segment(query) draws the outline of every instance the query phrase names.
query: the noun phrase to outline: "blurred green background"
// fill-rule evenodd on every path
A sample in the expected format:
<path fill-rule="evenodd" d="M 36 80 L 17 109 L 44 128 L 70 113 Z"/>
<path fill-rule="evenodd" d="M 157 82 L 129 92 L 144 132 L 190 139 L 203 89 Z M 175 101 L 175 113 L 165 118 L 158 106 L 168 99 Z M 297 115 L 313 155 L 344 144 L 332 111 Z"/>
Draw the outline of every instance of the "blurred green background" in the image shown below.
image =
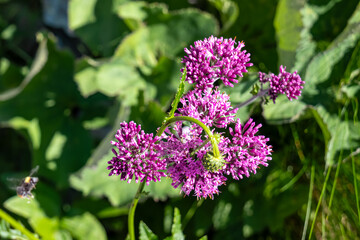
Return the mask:
<path fill-rule="evenodd" d="M 116 0 L 0 0 L 0 207 L 42 239 L 125 239 L 127 232 L 127 210 L 137 188 L 135 183 L 120 182 L 117 176 L 108 177 L 107 162 L 111 156 L 110 143 L 121 121 L 135 120 L 148 132 L 154 132 L 161 123 L 175 94 L 180 77 L 180 59 L 184 54 L 183 49 L 211 35 L 243 40 L 254 64 L 248 73 L 235 88 L 225 88 L 235 105 L 249 98 L 252 84 L 256 83 L 258 71 L 278 73 L 279 65 L 286 65 L 288 71 L 297 70 L 306 83 L 301 99 L 290 102 L 284 97 L 266 105 L 257 102 L 239 111 L 238 116 L 244 121 L 250 116 L 263 125 L 259 133 L 269 137 L 274 151 L 269 167 L 260 169 L 257 174 L 240 181 L 230 181 L 220 189 L 222 193 L 213 200 L 209 199 L 198 203 L 195 197 L 184 197 L 165 180 L 144 188 L 150 193 L 139 204 L 136 214 L 136 226 L 142 220 L 140 232 L 142 239 L 162 239 L 170 235 L 172 239 L 198 239 L 206 235 L 208 239 L 308 239 L 311 232 L 313 239 L 360 239 L 359 185 L 360 181 L 360 126 L 358 121 L 360 88 L 360 5 L 357 0 L 238 0 L 138 1 Z M 40 180 L 33 192 L 36 198 L 30 202 L 18 198 L 7 179 L 25 177 L 36 164 L 40 167 L 37 175 Z M 0 219 L 0 239 L 27 238 Z M 181 221 L 184 235 L 171 231 L 175 208 L 179 208 L 181 217 L 175 213 L 175 227 Z"/>

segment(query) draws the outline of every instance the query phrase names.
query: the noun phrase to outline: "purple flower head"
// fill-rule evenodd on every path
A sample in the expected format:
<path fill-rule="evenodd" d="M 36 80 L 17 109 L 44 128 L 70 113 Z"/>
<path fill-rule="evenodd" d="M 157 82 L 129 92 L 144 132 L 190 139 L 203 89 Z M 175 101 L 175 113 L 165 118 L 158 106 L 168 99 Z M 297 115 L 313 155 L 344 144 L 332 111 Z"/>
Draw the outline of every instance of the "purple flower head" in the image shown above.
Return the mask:
<path fill-rule="evenodd" d="M 272 151 L 272 146 L 267 144 L 270 138 L 266 138 L 262 135 L 255 136 L 262 124 L 255 126 L 255 122 L 251 119 L 243 126 L 242 126 L 239 118 L 235 125 L 234 129 L 229 128 L 231 136 L 232 136 L 227 147 L 228 149 L 227 162 L 225 172 L 227 175 L 231 175 L 234 179 L 238 180 L 243 178 L 243 174 L 244 176 L 249 177 L 251 172 L 252 173 L 256 174 L 256 169 L 259 168 L 259 165 L 268 166 L 267 161 L 271 160 L 270 156 Z"/>
<path fill-rule="evenodd" d="M 177 110 L 182 114 L 180 115 L 192 117 L 201 121 L 206 125 L 210 127 L 214 126 L 220 128 L 226 128 L 229 123 L 234 121 L 234 117 L 237 110 L 231 107 L 230 98 L 226 93 L 222 93 L 216 88 L 215 90 L 207 91 L 202 91 L 194 90 L 189 92 L 180 99 L 183 106 Z"/>
<path fill-rule="evenodd" d="M 280 71 L 279 75 L 272 74 L 266 74 L 259 71 L 259 82 L 264 83 L 269 82 L 270 86 L 268 93 L 270 96 L 270 100 L 271 98 L 275 104 L 276 97 L 280 94 L 286 94 L 289 100 L 296 99 L 301 95 L 301 91 L 305 82 L 301 80 L 300 76 L 298 75 L 296 70 L 293 74 L 285 71 L 286 67 L 280 66 Z"/>
<path fill-rule="evenodd" d="M 153 134 L 148 134 L 141 130 L 141 125 L 137 125 L 132 121 L 128 123 L 124 122 L 120 123 L 120 128 L 115 135 L 116 141 L 112 141 L 111 144 L 117 148 L 117 152 L 115 149 L 111 149 L 115 155 L 107 164 L 111 164 L 106 168 L 110 171 L 109 176 L 116 174 L 119 175 L 121 180 L 126 180 L 130 183 L 134 176 L 136 182 L 142 182 L 145 180 L 148 185 L 151 181 L 160 181 L 161 177 L 167 176 L 161 171 L 166 169 L 166 165 L 165 160 L 160 157 L 161 146 L 155 142 L 159 141 L 159 137 L 153 138 Z"/>
<path fill-rule="evenodd" d="M 213 198 L 213 195 L 219 193 L 218 187 L 224 184 L 226 180 L 222 170 L 215 172 L 210 171 L 205 168 L 202 161 L 211 150 L 212 150 L 210 141 L 204 145 L 205 140 L 201 140 L 201 130 L 192 125 L 189 127 L 183 127 L 182 122 L 176 122 L 173 127 L 173 131 L 166 130 L 167 134 L 163 134 L 165 141 L 161 141 L 162 148 L 162 152 L 165 157 L 168 164 L 168 176 L 173 180 L 172 185 L 175 189 L 181 185 L 181 190 L 185 195 L 189 195 L 193 192 L 199 198 Z M 219 149 L 223 149 L 227 142 L 223 140 L 219 145 Z"/>
<path fill-rule="evenodd" d="M 190 49 L 185 48 L 184 50 L 187 55 L 181 61 L 186 65 L 187 74 L 186 79 L 190 84 L 195 83 L 197 88 L 201 89 L 212 88 L 215 81 L 221 79 L 224 84 L 232 87 L 234 83 L 238 83 L 237 77 L 242 77 L 244 72 L 248 72 L 246 68 L 252 66 L 252 63 L 249 63 L 250 59 L 250 54 L 245 52 L 247 50 L 240 50 L 246 45 L 242 42 L 235 42 L 235 39 L 225 39 L 211 36 L 208 38 L 203 40 L 195 41 L 194 46 L 190 46 Z"/>

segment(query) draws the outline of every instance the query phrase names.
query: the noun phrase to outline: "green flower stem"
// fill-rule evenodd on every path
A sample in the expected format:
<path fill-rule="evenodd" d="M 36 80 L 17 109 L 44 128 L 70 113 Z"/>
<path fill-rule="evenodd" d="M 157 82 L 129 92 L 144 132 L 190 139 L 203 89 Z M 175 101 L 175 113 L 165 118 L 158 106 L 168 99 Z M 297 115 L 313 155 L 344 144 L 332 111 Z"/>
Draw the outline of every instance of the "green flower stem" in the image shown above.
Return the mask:
<path fill-rule="evenodd" d="M 7 222 L 14 228 L 18 230 L 26 236 L 31 240 L 40 240 L 36 237 L 27 229 L 17 221 L 4 211 L 1 208 L 0 210 L 0 218 L 4 219 Z"/>
<path fill-rule="evenodd" d="M 185 216 L 182 223 L 182 230 L 184 230 L 188 223 L 195 214 L 195 213 L 199 207 L 203 204 L 204 200 L 204 198 L 202 198 L 198 201 L 194 202 L 192 206 L 188 211 Z"/>
<path fill-rule="evenodd" d="M 162 136 L 160 135 L 164 132 L 168 125 L 169 125 L 174 122 L 181 121 L 187 121 L 192 122 L 200 126 L 205 132 L 208 135 L 212 145 L 213 149 L 213 153 L 216 158 L 220 157 L 220 152 L 217 144 L 215 138 L 209 128 L 204 124 L 200 121 L 194 118 L 186 116 L 175 116 L 177 117 L 173 117 L 165 121 L 159 129 L 156 135 L 157 136 Z"/>
<path fill-rule="evenodd" d="M 130 237 L 131 240 L 135 240 L 135 236 L 134 219 L 136 207 L 138 203 L 140 197 L 145 185 L 145 181 L 144 181 L 140 183 L 139 187 L 129 210 L 128 221 L 128 230 Z"/>
<path fill-rule="evenodd" d="M 256 95 L 254 95 L 249 99 L 246 101 L 235 106 L 233 107 L 236 108 L 241 108 L 250 104 L 256 100 L 257 98 L 262 97 L 266 95 L 268 93 L 269 89 L 267 89 L 259 91 Z"/>

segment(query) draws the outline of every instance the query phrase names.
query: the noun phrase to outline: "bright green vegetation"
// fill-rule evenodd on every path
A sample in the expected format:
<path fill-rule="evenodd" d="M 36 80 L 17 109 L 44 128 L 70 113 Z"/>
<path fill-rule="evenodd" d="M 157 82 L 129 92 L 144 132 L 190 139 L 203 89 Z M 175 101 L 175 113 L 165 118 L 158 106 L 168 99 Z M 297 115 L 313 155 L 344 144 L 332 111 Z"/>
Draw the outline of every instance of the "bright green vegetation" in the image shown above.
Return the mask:
<path fill-rule="evenodd" d="M 65 31 L 41 28 L 41 1 L 0 0 L 0 208 L 11 215 L 0 214 L 0 239 L 15 237 L 22 239 L 30 237 L 48 239 L 125 239 L 127 232 L 127 212 L 138 185 L 119 181 L 119 177 L 108 177 L 107 162 L 112 156 L 110 143 L 121 121 L 135 120 L 148 132 L 155 132 L 166 116 L 178 88 L 183 50 L 197 40 L 214 35 L 243 40 L 254 64 L 250 71 L 230 92 L 233 104 L 237 104 L 249 98 L 252 85 L 257 79 L 257 71 L 278 73 L 279 65 L 286 65 L 288 71 L 297 70 L 306 83 L 300 100 L 290 102 L 285 98 L 263 105 L 259 101 L 239 110 L 239 117 L 244 121 L 251 115 L 257 123 L 263 123 L 260 133 L 270 138 L 274 152 L 269 167 L 259 169 L 257 174 L 248 179 L 230 182 L 214 200 L 196 201 L 196 197 L 183 198 L 166 180 L 144 187 L 150 193 L 139 201 L 135 217 L 136 235 L 144 239 L 207 239 L 251 239 L 360 239 L 360 208 L 359 204 L 360 166 L 360 135 L 359 112 L 360 82 L 360 4 L 355 0 L 328 0 L 295 1 L 289 0 L 254 1 L 204 0 L 192 5 L 185 1 L 138 2 L 122 0 L 68 0 L 69 28 L 77 38 Z M 31 202 L 17 197 L 15 192 L 9 188 L 7 179 L 25 176 L 36 165 L 41 166 L 37 175 L 41 179 L 33 192 L 35 197 Z M 59 23 L 67 19 L 63 15 L 55 20 Z M 9 225 L 13 217 L 18 224 Z M 23 231 L 20 221 L 28 231 Z M 190 87 L 186 82 L 185 91 Z"/>

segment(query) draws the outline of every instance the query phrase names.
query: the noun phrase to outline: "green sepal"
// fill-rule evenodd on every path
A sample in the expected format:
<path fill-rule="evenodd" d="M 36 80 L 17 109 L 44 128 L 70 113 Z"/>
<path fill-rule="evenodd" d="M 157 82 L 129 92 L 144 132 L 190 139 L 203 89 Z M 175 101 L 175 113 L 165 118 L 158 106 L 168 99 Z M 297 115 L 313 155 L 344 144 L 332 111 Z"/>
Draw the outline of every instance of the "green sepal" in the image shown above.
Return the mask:
<path fill-rule="evenodd" d="M 213 153 L 208 153 L 205 158 L 204 158 L 202 162 L 204 167 L 209 171 L 212 172 L 216 172 L 220 170 L 224 167 L 225 163 L 226 163 L 225 160 L 221 154 L 217 157 L 214 156 Z"/>
<path fill-rule="evenodd" d="M 257 83 L 252 86 L 252 91 L 251 89 L 250 93 L 255 96 L 256 95 L 257 95 L 260 89 L 259 85 Z"/>

